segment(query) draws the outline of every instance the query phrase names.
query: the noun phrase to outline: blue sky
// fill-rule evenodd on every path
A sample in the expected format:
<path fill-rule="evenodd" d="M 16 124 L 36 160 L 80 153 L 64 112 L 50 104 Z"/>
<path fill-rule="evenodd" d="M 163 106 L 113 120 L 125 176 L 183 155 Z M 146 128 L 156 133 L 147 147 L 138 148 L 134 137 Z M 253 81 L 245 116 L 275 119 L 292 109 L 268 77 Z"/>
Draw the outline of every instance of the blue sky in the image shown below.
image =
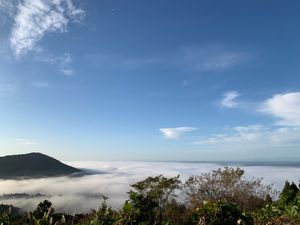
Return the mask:
<path fill-rule="evenodd" d="M 38 151 L 66 160 L 300 160 L 300 66 L 299 62 L 300 52 L 299 39 L 300 3 L 296 1 L 181 1 L 174 0 L 156 1 L 131 1 L 41 0 L 0 0 L 0 143 L 1 155 Z"/>

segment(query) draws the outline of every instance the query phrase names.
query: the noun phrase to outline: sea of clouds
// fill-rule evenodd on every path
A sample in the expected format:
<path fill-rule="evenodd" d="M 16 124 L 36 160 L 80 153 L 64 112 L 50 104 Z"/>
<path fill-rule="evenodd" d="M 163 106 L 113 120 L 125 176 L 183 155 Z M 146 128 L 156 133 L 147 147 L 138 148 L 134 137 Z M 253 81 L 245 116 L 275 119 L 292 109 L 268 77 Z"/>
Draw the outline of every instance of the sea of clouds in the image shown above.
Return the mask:
<path fill-rule="evenodd" d="M 33 210 L 41 200 L 48 199 L 52 202 L 56 211 L 62 211 L 71 213 L 78 212 L 87 212 L 91 209 L 97 209 L 101 199 L 101 193 L 109 197 L 109 204 L 116 208 L 120 207 L 127 198 L 127 193 L 129 190 L 129 185 L 133 183 L 149 176 L 154 176 L 162 174 L 166 176 L 175 176 L 179 174 L 183 181 L 192 175 L 199 175 L 202 173 L 209 172 L 224 166 L 216 163 L 200 163 L 178 162 L 124 162 L 107 161 L 103 162 L 65 162 L 74 167 L 100 172 L 95 174 L 79 177 L 65 177 L 13 180 L 0 180 L 0 195 L 15 193 L 26 193 L 32 195 L 39 193 L 45 196 L 26 198 L 2 199 L 1 203 L 13 205 L 28 210 Z M 257 178 L 263 178 L 265 183 L 270 184 L 272 183 L 276 189 L 281 190 L 286 180 L 293 181 L 298 184 L 300 176 L 300 167 L 274 166 L 257 165 L 255 166 L 241 166 L 245 171 L 245 175 L 248 179 Z"/>

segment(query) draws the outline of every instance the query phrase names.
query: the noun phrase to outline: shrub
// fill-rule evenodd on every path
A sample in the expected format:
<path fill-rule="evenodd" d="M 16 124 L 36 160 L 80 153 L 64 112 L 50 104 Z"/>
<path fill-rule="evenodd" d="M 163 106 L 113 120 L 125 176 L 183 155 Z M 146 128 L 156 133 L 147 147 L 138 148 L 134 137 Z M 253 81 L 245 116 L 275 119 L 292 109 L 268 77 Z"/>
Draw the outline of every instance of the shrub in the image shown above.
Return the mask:
<path fill-rule="evenodd" d="M 232 202 L 237 204 L 244 210 L 250 211 L 261 208 L 264 204 L 265 200 L 268 195 L 274 195 L 275 191 L 273 190 L 271 185 L 264 185 L 262 179 L 258 179 L 246 180 L 244 177 L 244 170 L 237 168 L 236 169 L 228 167 L 226 167 L 223 169 L 213 170 L 212 173 L 205 173 L 199 176 L 192 176 L 185 182 L 184 187 L 186 197 L 188 202 L 192 208 L 197 208 L 204 200 L 215 202 L 221 201 L 228 202 Z"/>
<path fill-rule="evenodd" d="M 195 211 L 186 222 L 185 225 L 232 225 L 237 224 L 250 225 L 254 225 L 253 220 L 251 216 L 241 210 L 237 205 L 233 203 L 221 202 L 207 202 L 205 200 L 201 207 L 197 208 Z"/>

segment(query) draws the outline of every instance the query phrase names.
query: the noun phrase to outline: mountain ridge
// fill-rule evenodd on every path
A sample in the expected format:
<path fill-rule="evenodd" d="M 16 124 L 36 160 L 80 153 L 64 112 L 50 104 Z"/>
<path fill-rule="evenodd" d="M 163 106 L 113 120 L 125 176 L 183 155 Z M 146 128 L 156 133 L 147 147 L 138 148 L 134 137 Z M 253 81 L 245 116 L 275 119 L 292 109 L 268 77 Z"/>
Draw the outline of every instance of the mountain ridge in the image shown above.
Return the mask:
<path fill-rule="evenodd" d="M 48 177 L 70 175 L 82 172 L 82 171 L 78 169 L 65 164 L 56 159 L 44 154 L 37 152 L 32 152 L 32 153 L 13 155 L 9 155 L 0 157 L 0 179 L 6 179 L 25 178 Z"/>

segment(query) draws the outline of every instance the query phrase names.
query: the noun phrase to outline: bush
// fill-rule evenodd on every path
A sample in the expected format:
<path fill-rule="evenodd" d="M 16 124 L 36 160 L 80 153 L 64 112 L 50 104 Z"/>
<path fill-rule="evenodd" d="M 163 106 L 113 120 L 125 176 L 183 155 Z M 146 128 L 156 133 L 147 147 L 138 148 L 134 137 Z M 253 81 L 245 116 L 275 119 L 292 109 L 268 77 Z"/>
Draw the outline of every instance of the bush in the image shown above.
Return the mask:
<path fill-rule="evenodd" d="M 250 225 L 254 225 L 252 217 L 241 210 L 237 205 L 233 203 L 221 202 L 214 203 L 212 202 L 208 202 L 204 201 L 203 205 L 195 211 L 185 223 L 187 225 L 232 225 L 237 224 Z"/>
<path fill-rule="evenodd" d="M 187 200 L 188 204 L 190 204 L 192 208 L 196 208 L 201 205 L 203 201 L 208 201 L 217 202 L 219 201 L 230 202 L 238 204 L 243 210 L 250 211 L 263 207 L 265 200 L 267 196 L 274 195 L 275 191 L 273 189 L 271 185 L 264 185 L 262 179 L 258 179 L 246 180 L 244 177 L 244 170 L 237 168 L 236 169 L 228 167 L 226 167 L 223 169 L 213 170 L 212 173 L 205 173 L 199 176 L 192 176 L 185 182 L 184 187 L 185 193 Z"/>

